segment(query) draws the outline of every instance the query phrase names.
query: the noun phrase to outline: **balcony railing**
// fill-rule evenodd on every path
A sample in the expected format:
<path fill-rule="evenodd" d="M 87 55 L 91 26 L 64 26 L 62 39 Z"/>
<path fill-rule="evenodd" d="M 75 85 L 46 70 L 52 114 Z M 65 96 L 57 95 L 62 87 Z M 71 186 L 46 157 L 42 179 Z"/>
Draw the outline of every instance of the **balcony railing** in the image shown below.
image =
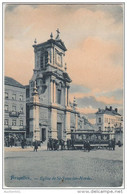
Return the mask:
<path fill-rule="evenodd" d="M 21 112 L 12 111 L 10 113 L 9 111 L 9 116 L 12 117 L 19 117 L 20 113 Z"/>
<path fill-rule="evenodd" d="M 14 131 L 12 130 L 18 131 L 16 130 L 21 131 L 26 131 L 26 126 L 22 125 L 24 126 L 16 125 L 18 126 L 6 125 L 4 129 L 4 131 Z"/>

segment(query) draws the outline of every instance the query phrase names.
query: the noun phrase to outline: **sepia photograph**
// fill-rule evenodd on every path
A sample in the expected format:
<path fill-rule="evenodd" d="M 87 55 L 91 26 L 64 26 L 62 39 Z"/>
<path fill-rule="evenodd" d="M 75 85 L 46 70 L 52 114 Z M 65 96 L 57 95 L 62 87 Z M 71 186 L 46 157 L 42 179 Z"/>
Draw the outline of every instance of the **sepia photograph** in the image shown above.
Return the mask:
<path fill-rule="evenodd" d="M 88 189 L 95 188 L 125 189 L 124 168 L 124 155 L 125 143 L 124 114 L 125 110 L 124 105 L 124 50 L 125 26 L 124 22 L 125 18 L 125 2 L 89 3 L 20 3 L 7 3 L 3 2 L 3 9 L 3 101 L 3 189 L 11 189 L 35 188 L 39 189 L 58 188 L 81 188 Z"/>

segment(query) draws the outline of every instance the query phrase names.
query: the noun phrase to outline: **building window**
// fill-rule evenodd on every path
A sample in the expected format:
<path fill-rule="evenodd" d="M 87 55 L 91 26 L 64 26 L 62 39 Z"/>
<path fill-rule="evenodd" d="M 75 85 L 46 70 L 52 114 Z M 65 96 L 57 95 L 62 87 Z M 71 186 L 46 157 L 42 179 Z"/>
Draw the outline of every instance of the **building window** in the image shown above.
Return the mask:
<path fill-rule="evenodd" d="M 23 113 L 23 106 L 21 104 L 20 109 L 20 113 Z"/>
<path fill-rule="evenodd" d="M 16 120 L 12 120 L 12 126 L 16 126 Z"/>
<path fill-rule="evenodd" d="M 44 66 L 44 58 L 43 53 L 40 58 L 40 62 L 41 68 L 42 70 Z"/>
<path fill-rule="evenodd" d="M 9 109 L 8 105 L 5 105 L 5 112 L 8 112 L 9 110 Z"/>
<path fill-rule="evenodd" d="M 101 123 L 101 118 L 99 116 L 99 123 Z"/>
<path fill-rule="evenodd" d="M 23 120 L 20 120 L 20 126 L 23 126 Z"/>
<path fill-rule="evenodd" d="M 16 106 L 14 104 L 12 107 L 12 111 L 15 112 L 16 110 Z"/>
<path fill-rule="evenodd" d="M 101 131 L 101 127 L 99 127 L 99 131 Z"/>
<path fill-rule="evenodd" d="M 23 101 L 23 95 L 20 95 L 19 98 L 20 101 Z"/>
<path fill-rule="evenodd" d="M 4 124 L 7 125 L 8 125 L 8 119 L 5 119 Z"/>
<path fill-rule="evenodd" d="M 58 89 L 57 92 L 57 103 L 60 104 L 61 104 L 61 90 Z"/>
<path fill-rule="evenodd" d="M 12 97 L 13 100 L 16 100 L 16 94 L 13 94 Z"/>
<path fill-rule="evenodd" d="M 48 62 L 48 53 L 49 52 L 45 51 L 46 52 L 42 51 L 40 59 L 40 65 L 41 69 L 45 68 L 45 66 Z"/>
<path fill-rule="evenodd" d="M 34 87 L 34 82 L 32 80 L 31 85 L 31 87 Z"/>
<path fill-rule="evenodd" d="M 5 99 L 8 99 L 8 92 L 5 92 Z"/>
<path fill-rule="evenodd" d="M 26 88 L 26 98 L 30 97 L 29 96 L 29 88 Z"/>

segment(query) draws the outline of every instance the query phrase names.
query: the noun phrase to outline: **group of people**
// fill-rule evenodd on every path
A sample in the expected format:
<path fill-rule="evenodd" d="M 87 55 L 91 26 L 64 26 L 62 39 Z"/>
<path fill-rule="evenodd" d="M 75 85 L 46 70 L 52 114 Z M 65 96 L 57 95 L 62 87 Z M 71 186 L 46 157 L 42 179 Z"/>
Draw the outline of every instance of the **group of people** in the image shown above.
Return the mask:
<path fill-rule="evenodd" d="M 25 149 L 23 148 L 27 145 L 26 140 L 27 139 L 22 139 L 21 144 L 22 149 Z"/>
<path fill-rule="evenodd" d="M 48 142 L 47 143 L 47 150 L 60 150 L 58 149 L 64 150 L 66 146 L 69 151 L 70 147 L 71 149 L 75 149 L 74 145 L 74 141 L 75 140 L 69 139 L 68 138 L 65 146 L 65 141 L 62 139 L 58 140 L 58 139 L 49 138 Z M 86 139 L 83 143 L 84 152 L 85 151 L 86 151 L 90 152 L 91 148 L 90 142 L 87 140 Z M 109 140 L 109 144 L 108 145 L 109 149 L 115 150 L 115 140 L 113 139 L 111 140 Z M 37 152 L 39 143 L 36 139 L 33 143 L 34 148 L 34 152 L 35 151 Z M 21 145 L 21 146 L 24 150 L 25 143 L 26 144 L 25 140 L 22 140 Z"/>
<path fill-rule="evenodd" d="M 75 149 L 74 144 L 74 140 L 72 139 L 67 139 L 66 143 L 63 139 L 58 140 L 56 139 L 50 138 L 47 143 L 47 150 L 59 150 L 59 149 L 63 150 L 67 148 L 68 150 L 71 149 Z"/>
<path fill-rule="evenodd" d="M 115 139 L 111 139 L 113 140 L 109 140 L 109 149 L 115 150 Z"/>
<path fill-rule="evenodd" d="M 111 141 L 110 139 L 107 145 L 107 148 L 109 148 L 109 150 L 115 150 L 115 139 L 111 139 Z M 88 151 L 88 153 L 91 149 L 90 142 L 88 141 L 84 141 L 83 146 L 84 144 L 84 151 Z M 102 144 L 102 146 L 103 146 L 103 145 Z"/>
<path fill-rule="evenodd" d="M 62 140 L 52 139 L 54 138 L 49 138 L 48 142 L 47 143 L 47 150 L 59 150 L 60 147 L 62 151 L 64 148 L 65 150 L 65 141 L 61 139 Z"/>
<path fill-rule="evenodd" d="M 22 139 L 21 144 L 21 148 L 24 149 L 26 147 L 24 146 L 28 146 L 27 145 L 26 139 Z M 34 152 L 35 150 L 37 153 L 38 147 L 38 141 L 36 139 L 33 143 L 34 148 Z"/>
<path fill-rule="evenodd" d="M 90 152 L 91 148 L 90 143 L 89 141 L 84 141 L 83 145 L 84 147 L 84 151 L 86 151 Z"/>

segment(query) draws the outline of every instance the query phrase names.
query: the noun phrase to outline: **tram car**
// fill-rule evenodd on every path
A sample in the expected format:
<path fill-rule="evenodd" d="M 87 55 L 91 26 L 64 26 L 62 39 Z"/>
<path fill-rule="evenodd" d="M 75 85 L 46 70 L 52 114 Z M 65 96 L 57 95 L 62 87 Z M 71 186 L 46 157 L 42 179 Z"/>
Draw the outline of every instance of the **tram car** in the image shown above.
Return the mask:
<path fill-rule="evenodd" d="M 71 137 L 70 142 L 71 142 L 70 145 L 71 145 L 70 148 L 75 149 L 83 149 L 85 148 L 85 144 L 88 144 L 89 142 L 89 149 L 93 149 L 94 148 L 98 149 L 105 148 L 113 149 L 114 151 L 115 147 L 115 134 L 112 132 L 95 131 L 93 130 L 85 131 L 87 130 L 77 130 L 76 132 L 72 132 L 67 134 Z"/>

